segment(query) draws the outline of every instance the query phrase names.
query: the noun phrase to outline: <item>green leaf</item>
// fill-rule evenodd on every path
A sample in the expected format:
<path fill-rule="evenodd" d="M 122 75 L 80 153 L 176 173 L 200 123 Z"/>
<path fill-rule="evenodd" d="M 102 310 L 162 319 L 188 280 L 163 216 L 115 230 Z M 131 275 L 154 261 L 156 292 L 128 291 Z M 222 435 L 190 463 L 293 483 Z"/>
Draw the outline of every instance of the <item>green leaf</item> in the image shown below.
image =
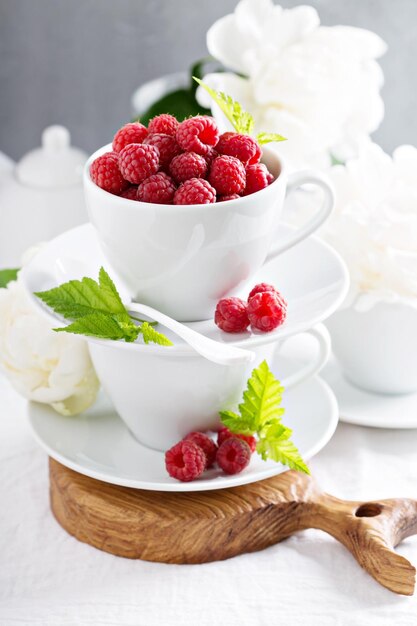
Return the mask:
<path fill-rule="evenodd" d="M 90 278 L 84 277 L 81 281 L 77 280 L 72 280 L 48 291 L 34 293 L 35 295 L 56 312 L 67 319 L 74 320 L 81 318 L 87 315 L 99 312 L 106 313 L 112 315 L 120 315 L 127 321 L 131 321 L 111 278 L 102 267 L 99 274 L 99 283 Z"/>
<path fill-rule="evenodd" d="M 129 325 L 124 323 L 120 324 L 118 320 L 107 314 L 100 312 L 95 312 L 78 319 L 66 327 L 53 329 L 57 332 L 65 332 L 84 335 L 94 337 L 105 339 L 118 340 L 123 339 L 128 342 L 133 342 L 137 337 L 140 329 L 132 323 Z"/>
<path fill-rule="evenodd" d="M 0 270 L 0 288 L 6 288 L 9 283 L 16 280 L 19 270 L 18 268 L 16 269 L 8 269 Z"/>
<path fill-rule="evenodd" d="M 258 143 L 261 145 L 267 144 L 271 142 L 275 142 L 286 141 L 286 138 L 281 135 L 276 133 L 272 133 L 260 132 L 257 136 L 256 138 Z"/>
<path fill-rule="evenodd" d="M 238 133 L 251 134 L 254 126 L 254 121 L 252 115 L 244 110 L 239 103 L 230 96 L 222 92 L 218 92 L 213 89 L 203 82 L 198 78 L 194 76 L 194 80 L 204 89 L 205 89 L 221 109 Z"/>
<path fill-rule="evenodd" d="M 226 410 L 224 411 L 220 411 L 220 415 L 222 422 L 231 432 L 239 434 L 252 435 L 254 432 L 252 422 L 251 420 L 247 421 L 240 415 L 231 411 Z"/>
<path fill-rule="evenodd" d="M 332 167 L 338 165 L 345 165 L 346 161 L 340 159 L 331 153 L 330 154 L 330 159 L 331 163 L 330 163 Z"/>
<path fill-rule="evenodd" d="M 265 460 L 270 459 L 284 464 L 293 469 L 307 473 L 309 470 L 296 447 L 290 440 L 292 431 L 283 424 L 281 418 L 285 411 L 281 406 L 283 388 L 278 380 L 273 375 L 266 361 L 263 361 L 258 367 L 254 369 L 249 379 L 243 395 L 243 401 L 239 406 L 239 414 L 229 410 L 221 411 L 220 416 L 223 424 L 234 433 L 248 435 L 257 435 L 258 439 L 256 450 L 258 454 Z"/>
<path fill-rule="evenodd" d="M 253 432 L 258 432 L 267 423 L 271 420 L 279 418 L 285 411 L 280 406 L 284 389 L 271 372 L 266 361 L 263 361 L 258 368 L 254 369 L 250 379 L 248 380 L 247 387 L 243 395 L 243 402 L 238 406 L 242 417 L 247 423 L 252 425 Z"/>
<path fill-rule="evenodd" d="M 55 312 L 74 322 L 64 328 L 56 328 L 56 332 L 67 332 L 105 339 L 118 340 L 123 339 L 127 342 L 134 342 L 141 332 L 146 343 L 152 342 L 161 345 L 172 345 L 171 341 L 153 328 L 152 323 L 143 321 L 139 326 L 135 325 L 124 305 L 112 280 L 103 267 L 99 271 L 99 283 L 85 276 L 82 280 L 72 280 L 48 291 L 34 294 Z"/>
<path fill-rule="evenodd" d="M 195 96 L 198 86 L 194 78 L 202 79 L 205 74 L 207 74 L 206 67 L 208 64 L 212 64 L 215 60 L 213 56 L 208 56 L 198 60 L 191 66 L 190 71 L 190 87 L 191 91 Z M 217 66 L 215 70 L 211 70 L 216 72 L 221 71 L 221 67 Z"/>
<path fill-rule="evenodd" d="M 257 444 L 256 450 L 261 456 L 263 460 L 271 459 L 276 462 L 279 462 L 295 470 L 310 474 L 310 470 L 303 460 L 297 448 L 290 439 L 292 433 L 291 429 L 287 428 L 281 424 L 271 424 L 263 432 Z"/>
<path fill-rule="evenodd" d="M 142 334 L 144 342 L 147 344 L 151 342 L 159 345 L 166 346 L 173 346 L 172 342 L 164 335 L 155 330 L 148 322 L 142 322 L 141 326 L 137 327 L 140 333 Z"/>
<path fill-rule="evenodd" d="M 99 284 L 102 298 L 107 303 L 109 311 L 111 310 L 115 313 L 121 313 L 126 314 L 126 309 L 116 288 L 113 281 L 103 267 L 101 267 L 99 273 Z"/>

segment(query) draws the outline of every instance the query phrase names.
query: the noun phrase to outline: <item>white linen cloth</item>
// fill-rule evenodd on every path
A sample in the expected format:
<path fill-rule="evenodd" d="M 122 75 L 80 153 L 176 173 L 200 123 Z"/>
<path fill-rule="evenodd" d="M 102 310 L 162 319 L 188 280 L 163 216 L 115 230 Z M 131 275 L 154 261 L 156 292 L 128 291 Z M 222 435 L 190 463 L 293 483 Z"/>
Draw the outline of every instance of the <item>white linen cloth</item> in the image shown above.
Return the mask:
<path fill-rule="evenodd" d="M 99 551 L 72 538 L 55 521 L 49 509 L 48 494 L 47 456 L 32 439 L 25 415 L 25 401 L 18 397 L 5 380 L 0 377 L 0 626 L 65 626 L 216 626 L 222 624 L 229 626 L 279 625 L 296 626 L 417 626 L 417 596 L 410 598 L 398 596 L 384 589 L 362 570 L 347 550 L 333 539 L 320 531 L 306 531 L 264 551 L 204 565 L 177 566 L 122 559 Z M 371 429 L 340 424 L 331 442 L 310 462 L 313 472 L 325 490 L 342 498 L 363 500 L 404 496 L 417 498 L 417 430 L 401 431 Z M 417 565 L 417 538 L 413 537 L 401 544 L 398 551 Z"/>

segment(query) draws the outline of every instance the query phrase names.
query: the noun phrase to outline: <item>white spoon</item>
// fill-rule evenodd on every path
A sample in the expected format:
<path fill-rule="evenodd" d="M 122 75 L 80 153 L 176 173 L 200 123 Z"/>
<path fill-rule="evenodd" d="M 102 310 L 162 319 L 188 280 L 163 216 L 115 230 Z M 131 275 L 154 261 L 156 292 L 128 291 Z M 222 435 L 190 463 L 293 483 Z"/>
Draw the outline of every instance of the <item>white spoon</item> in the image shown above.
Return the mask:
<path fill-rule="evenodd" d="M 155 309 L 147 305 L 138 303 L 132 301 L 124 303 L 127 310 L 144 315 L 157 322 L 162 324 L 182 339 L 198 353 L 205 358 L 215 363 L 222 365 L 231 365 L 249 363 L 253 361 L 255 357 L 255 352 L 235 347 L 228 344 L 224 344 L 209 338 Z M 63 280 L 66 281 L 70 280 L 76 276 L 81 276 L 85 275 L 85 267 L 83 271 L 84 264 L 78 260 L 66 258 L 59 258 L 56 262 L 55 273 L 59 281 Z"/>
<path fill-rule="evenodd" d="M 155 309 L 147 305 L 137 303 L 133 301 L 125 305 L 128 311 L 132 311 L 148 317 L 155 321 L 160 323 L 180 337 L 198 353 L 210 361 L 223 365 L 229 365 L 252 362 L 255 356 L 253 352 L 232 346 L 228 344 L 224 344 L 209 338 Z"/>

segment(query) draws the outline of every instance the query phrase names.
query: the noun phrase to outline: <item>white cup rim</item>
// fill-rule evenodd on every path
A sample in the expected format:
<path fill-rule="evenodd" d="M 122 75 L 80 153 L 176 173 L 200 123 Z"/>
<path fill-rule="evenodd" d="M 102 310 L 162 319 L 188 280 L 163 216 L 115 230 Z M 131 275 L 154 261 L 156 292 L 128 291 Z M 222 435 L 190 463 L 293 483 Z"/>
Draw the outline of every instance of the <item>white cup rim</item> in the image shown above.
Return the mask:
<path fill-rule="evenodd" d="M 185 213 L 207 211 L 220 211 L 233 203 L 234 207 L 238 202 L 240 206 L 252 201 L 254 193 L 241 198 L 208 204 L 197 204 L 183 205 L 161 204 L 149 203 L 123 198 L 126 208 L 137 211 L 144 211 L 153 212 L 157 210 L 160 212 L 171 212 L 174 210 L 178 213 Z M 263 146 L 261 150 L 277 162 L 279 170 L 279 174 L 272 183 L 262 190 L 255 192 L 260 199 L 267 193 L 274 191 L 279 186 L 286 177 L 287 169 L 285 163 L 280 155 L 274 149 Z M 105 153 L 112 151 L 112 144 L 109 143 L 95 151 L 88 159 L 84 167 L 83 174 L 84 184 L 93 187 L 98 194 L 104 194 L 102 198 L 114 195 L 102 189 L 92 181 L 90 174 L 90 166 L 95 159 Z M 121 196 L 113 196 L 117 199 Z"/>

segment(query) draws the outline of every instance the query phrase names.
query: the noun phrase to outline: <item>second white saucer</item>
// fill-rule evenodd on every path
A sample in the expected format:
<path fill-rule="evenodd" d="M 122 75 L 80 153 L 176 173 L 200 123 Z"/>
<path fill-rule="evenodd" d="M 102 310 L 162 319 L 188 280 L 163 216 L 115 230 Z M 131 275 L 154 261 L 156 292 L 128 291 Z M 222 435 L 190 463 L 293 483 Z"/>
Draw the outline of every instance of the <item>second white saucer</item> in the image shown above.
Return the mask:
<path fill-rule="evenodd" d="M 63 417 L 45 405 L 31 403 L 28 410 L 30 423 L 35 438 L 48 455 L 64 465 L 80 473 L 102 481 L 118 485 L 142 489 L 162 491 L 201 491 L 226 488 L 259 481 L 288 470 L 284 465 L 270 461 L 264 462 L 258 455 L 254 454 L 249 466 L 239 474 L 228 476 L 217 469 L 210 470 L 194 482 L 182 483 L 175 480 L 166 473 L 163 453 L 144 446 L 136 440 L 108 402 L 103 398 L 91 409 L 78 417 Z M 286 412 L 283 418 L 284 423 L 293 430 L 293 439 L 304 459 L 308 460 L 325 446 L 334 433 L 338 420 L 338 408 L 334 395 L 328 386 L 318 377 L 314 377 L 284 393 L 283 402 Z M 287 358 L 281 358 L 271 367 L 277 376 L 289 376 L 298 365 Z"/>
<path fill-rule="evenodd" d="M 372 393 L 361 389 L 352 384 L 344 376 L 341 368 L 335 358 L 332 358 L 322 371 L 321 376 L 329 384 L 336 396 L 339 404 L 340 421 L 357 425 L 380 428 L 391 428 L 400 429 L 417 428 L 417 393 L 402 395 L 385 395 Z"/>

